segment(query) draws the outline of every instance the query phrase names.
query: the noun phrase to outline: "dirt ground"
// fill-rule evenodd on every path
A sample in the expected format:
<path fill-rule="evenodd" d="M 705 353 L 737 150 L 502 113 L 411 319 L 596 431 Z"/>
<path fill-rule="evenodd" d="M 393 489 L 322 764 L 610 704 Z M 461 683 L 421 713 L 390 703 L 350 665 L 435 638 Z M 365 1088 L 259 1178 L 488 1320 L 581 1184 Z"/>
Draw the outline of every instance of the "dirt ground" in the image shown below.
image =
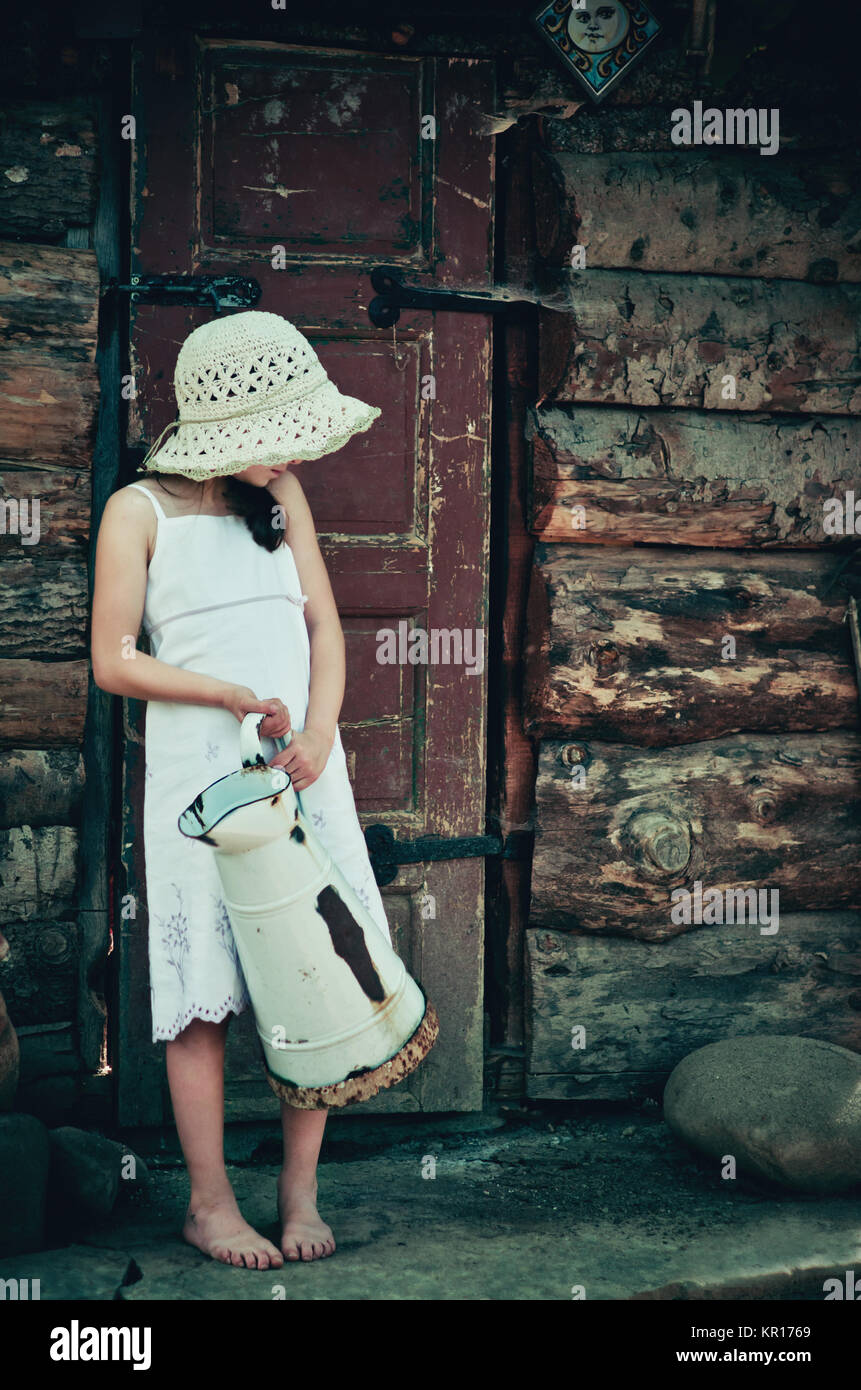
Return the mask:
<path fill-rule="evenodd" d="M 717 1165 L 700 1159 L 674 1140 L 656 1108 L 640 1111 L 498 1104 L 480 1115 L 331 1120 L 320 1168 L 319 1208 L 334 1230 L 338 1247 L 332 1258 L 270 1271 L 238 1270 L 212 1263 L 178 1239 L 188 1191 L 183 1167 L 161 1140 L 159 1153 L 143 1153 L 150 1168 L 146 1187 L 128 1192 L 109 1221 L 81 1232 L 64 1248 L 0 1262 L 0 1277 L 40 1277 L 43 1297 L 104 1299 L 533 1300 L 683 1298 L 823 1300 L 823 1282 L 861 1264 L 861 1208 L 856 1194 L 826 1198 L 787 1193 L 747 1179 L 723 1181 Z M 271 1131 L 255 1126 L 229 1130 L 230 1175 L 246 1218 L 276 1239 L 274 1195 L 280 1152 Z"/>

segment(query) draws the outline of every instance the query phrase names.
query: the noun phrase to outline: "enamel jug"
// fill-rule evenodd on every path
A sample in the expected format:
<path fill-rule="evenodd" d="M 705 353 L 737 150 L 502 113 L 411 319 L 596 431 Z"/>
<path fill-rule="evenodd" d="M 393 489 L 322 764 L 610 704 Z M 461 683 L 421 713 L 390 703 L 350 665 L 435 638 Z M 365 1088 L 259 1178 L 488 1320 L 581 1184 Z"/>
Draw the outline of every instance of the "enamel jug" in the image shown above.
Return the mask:
<path fill-rule="evenodd" d="M 181 833 L 213 849 L 237 951 L 248 988 L 270 1085 L 280 1098 L 299 1108 L 339 1107 L 368 1098 L 405 1077 L 419 1065 L 439 1035 L 437 1014 L 310 826 L 286 770 L 266 764 L 258 734 L 264 715 L 252 712 L 240 726 L 241 768 L 210 784 L 178 818 Z M 273 742 L 286 748 L 293 734 Z"/>

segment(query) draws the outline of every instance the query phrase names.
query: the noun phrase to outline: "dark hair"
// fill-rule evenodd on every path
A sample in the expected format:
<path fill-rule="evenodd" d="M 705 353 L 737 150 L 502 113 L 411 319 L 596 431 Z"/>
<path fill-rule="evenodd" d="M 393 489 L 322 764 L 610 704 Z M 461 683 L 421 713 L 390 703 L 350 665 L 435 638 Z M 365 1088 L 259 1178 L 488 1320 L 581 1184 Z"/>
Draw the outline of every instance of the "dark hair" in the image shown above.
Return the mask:
<path fill-rule="evenodd" d="M 286 539 L 286 511 L 267 488 L 258 487 L 228 475 L 224 480 L 224 496 L 232 512 L 243 519 L 255 542 L 271 553 Z M 165 479 L 175 476 L 153 470 L 147 475 L 155 477 L 169 494 L 170 489 L 165 486 Z M 275 525 L 276 509 L 280 507 L 283 520 L 281 526 Z"/>

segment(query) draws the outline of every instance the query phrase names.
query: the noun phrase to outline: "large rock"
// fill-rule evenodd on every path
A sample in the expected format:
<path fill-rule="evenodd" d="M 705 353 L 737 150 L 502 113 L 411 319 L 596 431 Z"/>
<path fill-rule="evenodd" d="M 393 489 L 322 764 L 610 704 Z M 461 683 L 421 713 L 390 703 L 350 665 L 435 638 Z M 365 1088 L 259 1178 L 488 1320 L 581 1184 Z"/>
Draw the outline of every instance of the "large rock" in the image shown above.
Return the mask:
<path fill-rule="evenodd" d="M 118 1195 L 123 1157 L 126 1151 L 122 1145 L 95 1133 L 71 1127 L 62 1127 L 50 1130 L 51 1160 L 51 1204 L 66 1218 L 63 1224 L 73 1224 L 77 1221 L 108 1216 L 113 1209 Z"/>
<path fill-rule="evenodd" d="M 20 1069 L 20 1051 L 17 1035 L 8 1015 L 2 993 L 0 993 L 0 1111 L 11 1110 L 18 1084 Z M 2 959 L 2 934 L 0 934 L 0 959 Z"/>
<path fill-rule="evenodd" d="M 671 1073 L 664 1092 L 664 1117 L 676 1136 L 717 1160 L 732 1154 L 739 1170 L 764 1177 L 792 1189 L 817 1193 L 839 1192 L 861 1183 L 861 1055 L 821 1040 L 785 1035 L 736 1037 L 705 1046 L 686 1056 Z"/>
<path fill-rule="evenodd" d="M 110 1215 L 121 1192 L 125 1196 L 134 1188 L 145 1188 L 148 1178 L 147 1165 L 126 1146 L 93 1132 L 71 1127 L 61 1127 L 50 1130 L 51 1167 L 49 1189 L 49 1203 L 52 1226 L 65 1233 L 83 1228 L 92 1220 L 100 1220 Z"/>
<path fill-rule="evenodd" d="M 48 1133 L 44 1125 L 35 1117 L 19 1114 L 0 1114 L 0 1256 L 9 1256 L 41 1249 L 44 1243 L 46 1215 L 46 1197 L 50 1160 Z"/>

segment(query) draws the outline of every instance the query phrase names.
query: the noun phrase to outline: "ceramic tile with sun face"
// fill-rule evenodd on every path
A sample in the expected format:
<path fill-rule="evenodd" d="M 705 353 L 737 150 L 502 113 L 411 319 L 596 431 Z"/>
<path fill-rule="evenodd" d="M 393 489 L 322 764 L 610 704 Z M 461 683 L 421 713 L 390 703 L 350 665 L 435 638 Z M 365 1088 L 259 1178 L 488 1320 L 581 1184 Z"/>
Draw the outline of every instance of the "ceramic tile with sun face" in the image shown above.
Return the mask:
<path fill-rule="evenodd" d="M 586 0 L 578 5 L 577 0 L 554 0 L 534 15 L 533 19 L 539 30 L 585 87 L 595 101 L 601 101 L 661 30 L 661 26 L 649 8 L 638 0 Z"/>

